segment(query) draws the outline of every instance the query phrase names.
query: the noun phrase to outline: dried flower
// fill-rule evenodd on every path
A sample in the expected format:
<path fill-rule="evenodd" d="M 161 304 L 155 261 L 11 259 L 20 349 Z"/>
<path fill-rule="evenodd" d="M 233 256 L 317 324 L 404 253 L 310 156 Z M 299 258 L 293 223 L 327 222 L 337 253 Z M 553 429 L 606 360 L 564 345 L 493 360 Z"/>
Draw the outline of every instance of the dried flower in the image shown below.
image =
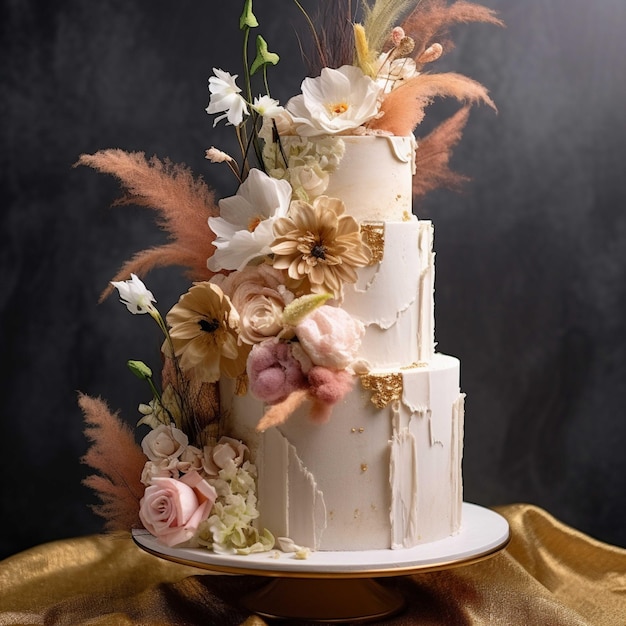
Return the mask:
<path fill-rule="evenodd" d="M 212 148 L 206 150 L 206 158 L 212 162 L 215 163 L 230 162 L 234 160 L 230 155 L 214 147 L 210 147 Z"/>
<path fill-rule="evenodd" d="M 276 220 L 274 227 L 276 238 L 270 247 L 274 255 L 274 268 L 288 270 L 289 277 L 294 280 L 308 279 L 313 293 L 330 293 L 337 297 L 341 297 L 343 282 L 354 283 L 357 278 L 355 268 L 367 265 L 371 255 L 369 249 L 363 242 L 357 220 L 345 213 L 345 205 L 341 200 L 321 195 L 310 204 L 300 201 L 294 201 L 291 206 L 289 216 Z"/>
<path fill-rule="evenodd" d="M 245 369 L 247 350 L 238 347 L 237 332 L 239 317 L 228 298 L 217 285 L 207 282 L 195 283 L 190 289 L 169 312 L 167 317 L 173 349 L 183 371 L 188 372 L 197 379 L 206 382 L 216 382 L 222 374 L 232 378 L 239 376 Z"/>

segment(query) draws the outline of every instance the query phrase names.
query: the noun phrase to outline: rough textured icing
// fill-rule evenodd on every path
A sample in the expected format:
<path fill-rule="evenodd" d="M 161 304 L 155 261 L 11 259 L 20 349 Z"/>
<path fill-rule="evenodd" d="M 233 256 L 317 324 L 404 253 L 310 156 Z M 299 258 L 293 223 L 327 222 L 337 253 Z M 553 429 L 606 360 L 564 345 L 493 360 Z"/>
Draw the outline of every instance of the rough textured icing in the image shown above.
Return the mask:
<path fill-rule="evenodd" d="M 433 229 L 430 221 L 419 221 L 414 218 L 407 222 L 385 222 L 384 227 L 384 249 L 382 261 L 359 271 L 359 280 L 355 285 L 345 285 L 342 306 L 354 317 L 362 321 L 367 328 L 360 352 L 361 356 L 375 367 L 398 367 L 417 362 L 427 363 L 434 354 L 434 329 L 433 278 L 434 274 Z M 403 272 L 400 268 L 411 268 Z"/>
<path fill-rule="evenodd" d="M 348 212 L 359 221 L 377 220 L 400 221 L 412 216 L 412 176 L 414 168 L 415 140 L 411 137 L 383 137 L 357 136 L 355 137 L 341 137 L 345 146 L 345 153 L 335 173 L 331 176 L 326 195 L 341 198 L 346 205 Z M 376 193 L 372 193 L 371 180 L 385 181 L 384 185 L 377 186 Z"/>
<path fill-rule="evenodd" d="M 331 175 L 327 195 L 340 197 L 370 239 L 374 260 L 370 266 L 359 269 L 357 283 L 345 286 L 341 306 L 366 326 L 358 360 L 369 369 L 356 377 L 354 388 L 334 408 L 329 422 L 315 425 L 307 418 L 307 405 L 300 408 L 285 423 L 262 434 L 254 430 L 266 407 L 249 396 L 236 397 L 233 383 L 222 382 L 222 407 L 228 433 L 246 441 L 258 467 L 259 526 L 269 528 L 274 534 L 289 536 L 295 543 L 319 550 L 350 550 L 402 548 L 447 537 L 456 532 L 461 522 L 464 402 L 459 386 L 459 362 L 456 358 L 434 353 L 434 260 L 432 223 L 411 216 L 411 186 L 414 145 L 412 138 L 366 137 L 341 137 L 346 149 L 338 169 Z"/>
<path fill-rule="evenodd" d="M 381 409 L 372 404 L 372 392 L 358 385 L 334 410 L 330 422 L 321 425 L 310 422 L 304 410 L 297 412 L 284 424 L 248 440 L 248 444 L 257 451 L 256 462 L 259 467 L 259 523 L 280 534 L 286 534 L 298 544 L 321 550 L 355 550 L 410 546 L 448 536 L 458 529 L 460 500 L 460 469 L 459 444 L 462 440 L 462 405 L 459 401 L 459 363 L 457 358 L 436 354 L 431 365 L 400 370 L 402 395 Z M 254 412 L 248 398 L 232 398 L 231 411 L 238 416 L 233 428 L 237 437 L 250 432 L 263 410 L 261 403 Z M 373 375 L 387 376 L 395 370 L 381 370 Z"/>

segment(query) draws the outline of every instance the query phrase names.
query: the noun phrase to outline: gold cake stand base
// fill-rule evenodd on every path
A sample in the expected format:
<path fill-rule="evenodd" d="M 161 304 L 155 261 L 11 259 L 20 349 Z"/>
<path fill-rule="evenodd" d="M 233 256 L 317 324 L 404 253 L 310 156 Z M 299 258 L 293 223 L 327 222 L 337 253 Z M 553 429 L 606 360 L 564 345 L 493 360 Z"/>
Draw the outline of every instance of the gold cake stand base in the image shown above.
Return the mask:
<path fill-rule="evenodd" d="M 240 604 L 254 614 L 273 620 L 360 624 L 376 622 L 400 613 L 406 605 L 403 595 L 389 586 L 378 583 L 375 579 L 441 570 L 472 564 L 491 557 L 507 546 L 510 538 L 508 522 L 493 510 L 463 502 L 461 529 L 457 535 L 411 548 L 396 550 L 373 550 L 357 552 L 313 552 L 307 560 L 297 560 L 291 555 L 273 553 L 254 554 L 246 556 L 220 555 L 203 549 L 185 548 L 167 548 L 145 530 L 133 530 L 133 539 L 140 548 L 163 559 L 209 570 L 216 573 L 256 575 L 269 578 L 266 584 L 241 599 Z"/>
<path fill-rule="evenodd" d="M 398 614 L 404 609 L 406 602 L 402 594 L 368 578 L 346 579 L 327 579 L 275 578 L 265 586 L 243 598 L 241 604 L 250 611 L 264 618 L 290 621 L 295 620 L 317 621 L 325 623 L 339 623 L 362 624 L 374 622 Z"/>

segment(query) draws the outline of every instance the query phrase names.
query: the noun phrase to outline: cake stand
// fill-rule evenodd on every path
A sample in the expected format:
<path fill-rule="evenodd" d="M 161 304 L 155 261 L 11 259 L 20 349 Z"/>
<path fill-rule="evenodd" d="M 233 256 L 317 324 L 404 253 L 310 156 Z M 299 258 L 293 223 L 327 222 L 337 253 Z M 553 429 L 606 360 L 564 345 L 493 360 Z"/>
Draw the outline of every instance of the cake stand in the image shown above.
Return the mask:
<path fill-rule="evenodd" d="M 314 552 L 305 560 L 296 559 L 294 555 L 277 551 L 242 556 L 236 555 L 220 555 L 202 549 L 184 548 L 170 548 L 161 544 L 147 530 L 134 530 L 132 534 L 134 542 L 144 550 L 163 559 L 220 573 L 255 575 L 269 577 L 269 581 L 265 586 L 242 599 L 243 606 L 259 616 L 272 619 L 317 621 L 329 623 L 363 623 L 376 621 L 398 613 L 405 607 L 405 599 L 401 594 L 376 582 L 376 578 L 398 576 L 446 569 L 475 563 L 494 555 L 506 546 L 510 538 L 508 522 L 496 512 L 470 503 L 463 503 L 461 530 L 452 537 L 406 549 L 394 550 L 381 550 Z"/>

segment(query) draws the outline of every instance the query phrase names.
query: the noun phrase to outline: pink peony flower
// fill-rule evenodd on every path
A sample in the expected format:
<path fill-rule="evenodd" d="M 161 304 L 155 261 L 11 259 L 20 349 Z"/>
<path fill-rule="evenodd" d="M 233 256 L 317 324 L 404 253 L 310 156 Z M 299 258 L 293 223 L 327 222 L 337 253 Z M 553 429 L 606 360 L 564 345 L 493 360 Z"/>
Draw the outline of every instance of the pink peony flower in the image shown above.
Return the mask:
<path fill-rule="evenodd" d="M 139 517 L 145 528 L 164 544 L 171 547 L 188 541 L 193 538 L 201 521 L 207 518 L 217 496 L 216 490 L 195 471 L 191 471 L 179 480 L 163 477 L 153 477 L 151 486 L 147 487 L 140 503 Z"/>
<path fill-rule="evenodd" d="M 293 356 L 290 344 L 271 339 L 253 346 L 247 362 L 247 370 L 250 391 L 259 399 L 270 404 L 274 404 L 282 401 L 292 392 L 303 387 L 306 383 L 300 364 Z"/>
<path fill-rule="evenodd" d="M 313 311 L 301 322 L 296 327 L 296 334 L 303 348 L 314 364 L 338 370 L 346 368 L 353 362 L 357 355 L 365 329 L 364 325 L 350 316 L 344 309 L 327 305 L 323 305 Z"/>

